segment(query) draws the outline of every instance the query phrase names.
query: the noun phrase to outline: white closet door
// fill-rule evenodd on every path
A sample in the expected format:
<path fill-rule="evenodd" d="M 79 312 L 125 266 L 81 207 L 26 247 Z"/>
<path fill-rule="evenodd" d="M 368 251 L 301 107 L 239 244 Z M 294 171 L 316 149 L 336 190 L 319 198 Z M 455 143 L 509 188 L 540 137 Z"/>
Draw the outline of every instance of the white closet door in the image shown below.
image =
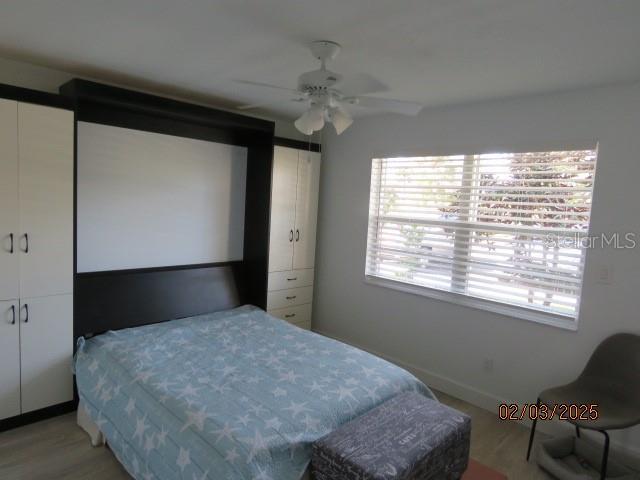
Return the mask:
<path fill-rule="evenodd" d="M 312 268 L 314 266 L 318 199 L 320 172 L 320 153 L 300 151 L 299 156 L 295 227 L 296 227 L 294 247 L 293 268 L 298 269 Z"/>
<path fill-rule="evenodd" d="M 19 341 L 18 304 L 17 300 L 0 302 L 0 419 L 20 415 L 20 364 Z"/>
<path fill-rule="evenodd" d="M 71 367 L 73 350 L 72 314 L 73 308 L 73 296 L 69 294 L 35 298 L 22 298 L 20 304 L 20 346 L 21 368 L 22 408 L 23 413 L 72 400 L 73 396 Z"/>
<path fill-rule="evenodd" d="M 296 193 L 298 162 L 298 150 L 282 147 L 275 147 L 272 181 L 271 209 L 269 257 L 269 271 L 283 271 L 292 269 L 294 228 L 296 201 Z"/>
<path fill-rule="evenodd" d="M 20 293 L 23 298 L 72 292 L 73 254 L 73 113 L 66 110 L 20 103 L 18 109 L 20 232 L 18 242 L 20 253 Z"/>
<path fill-rule="evenodd" d="M 0 99 L 0 301 L 19 297 L 18 252 L 17 247 L 18 233 L 18 159 L 17 102 Z"/>

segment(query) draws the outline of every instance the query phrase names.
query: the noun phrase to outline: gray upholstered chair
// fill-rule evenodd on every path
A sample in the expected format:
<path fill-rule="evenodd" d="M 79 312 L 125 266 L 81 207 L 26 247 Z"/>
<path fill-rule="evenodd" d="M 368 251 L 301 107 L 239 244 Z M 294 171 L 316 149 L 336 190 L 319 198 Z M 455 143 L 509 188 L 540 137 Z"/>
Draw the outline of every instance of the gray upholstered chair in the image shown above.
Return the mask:
<path fill-rule="evenodd" d="M 589 429 L 601 432 L 605 438 L 601 472 L 601 479 L 606 479 L 607 462 L 609 450 L 609 437 L 606 430 L 622 429 L 640 424 L 640 336 L 632 334 L 616 334 L 606 339 L 597 347 L 584 370 L 576 380 L 566 385 L 548 389 L 540 393 L 536 403 L 549 405 L 560 404 L 597 404 L 598 418 L 594 420 L 568 420 L 576 426 L 576 434 L 580 437 L 580 429 Z M 533 419 L 526 459 L 529 460 L 537 421 Z"/>

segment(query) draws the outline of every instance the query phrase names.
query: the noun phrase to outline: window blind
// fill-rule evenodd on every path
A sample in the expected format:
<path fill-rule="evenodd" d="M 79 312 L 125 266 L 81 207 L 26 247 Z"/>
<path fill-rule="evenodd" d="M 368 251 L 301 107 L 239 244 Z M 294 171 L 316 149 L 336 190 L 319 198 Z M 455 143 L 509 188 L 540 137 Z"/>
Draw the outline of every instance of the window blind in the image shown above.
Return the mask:
<path fill-rule="evenodd" d="M 584 239 L 588 233 L 596 159 L 596 150 L 563 151 L 443 156 L 376 158 L 372 163 L 369 222 L 367 246 L 366 275 L 431 289 L 435 289 L 572 318 L 577 316 L 584 269 Z"/>

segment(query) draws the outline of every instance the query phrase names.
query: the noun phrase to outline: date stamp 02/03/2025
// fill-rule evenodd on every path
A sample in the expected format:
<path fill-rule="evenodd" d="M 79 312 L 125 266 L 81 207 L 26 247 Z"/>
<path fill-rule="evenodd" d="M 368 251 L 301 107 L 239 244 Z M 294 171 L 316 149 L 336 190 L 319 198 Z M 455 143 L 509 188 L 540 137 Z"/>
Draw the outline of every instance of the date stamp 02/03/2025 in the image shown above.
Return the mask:
<path fill-rule="evenodd" d="M 554 420 L 552 419 L 575 421 L 594 421 L 598 419 L 598 404 L 564 404 L 564 403 L 548 405 L 544 404 L 533 404 L 501 403 L 498 408 L 498 415 L 501 420 L 511 421 L 534 420 Z"/>

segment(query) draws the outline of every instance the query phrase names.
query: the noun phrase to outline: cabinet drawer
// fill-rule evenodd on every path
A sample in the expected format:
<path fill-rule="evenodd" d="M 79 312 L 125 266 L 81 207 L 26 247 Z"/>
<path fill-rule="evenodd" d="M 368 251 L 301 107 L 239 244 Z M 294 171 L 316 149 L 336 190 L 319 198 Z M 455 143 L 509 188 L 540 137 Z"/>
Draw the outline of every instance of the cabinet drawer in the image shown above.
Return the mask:
<path fill-rule="evenodd" d="M 305 329 L 310 329 L 311 325 L 311 312 L 312 304 L 308 304 L 280 309 L 269 310 L 269 313 L 274 316 Z"/>
<path fill-rule="evenodd" d="M 272 291 L 288 289 L 309 286 L 313 285 L 314 269 L 309 269 L 293 270 L 278 272 L 273 272 L 269 274 L 268 283 L 268 291 Z"/>
<path fill-rule="evenodd" d="M 309 303 L 312 301 L 313 287 L 303 287 L 291 289 L 267 292 L 267 310 L 279 309 L 297 305 L 301 305 Z"/>

